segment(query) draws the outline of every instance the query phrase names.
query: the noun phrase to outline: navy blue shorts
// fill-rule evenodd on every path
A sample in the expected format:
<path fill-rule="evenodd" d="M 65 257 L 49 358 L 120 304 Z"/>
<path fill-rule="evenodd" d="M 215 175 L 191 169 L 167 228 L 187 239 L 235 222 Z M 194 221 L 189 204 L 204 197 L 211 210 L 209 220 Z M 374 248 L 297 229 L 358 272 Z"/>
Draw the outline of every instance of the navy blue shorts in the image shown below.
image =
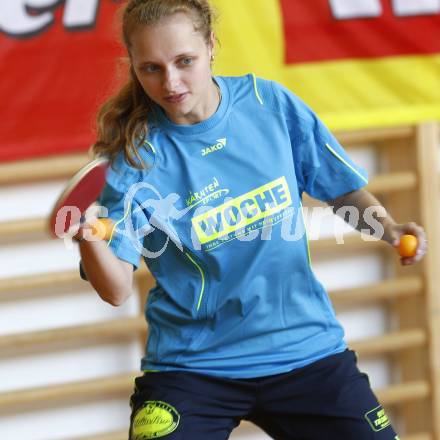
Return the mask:
<path fill-rule="evenodd" d="M 226 440 L 241 420 L 248 420 L 260 427 L 272 438 L 279 440 L 394 440 L 398 439 L 385 412 L 372 391 L 366 374 L 361 373 L 357 367 L 356 356 L 353 351 L 347 350 L 287 373 L 251 379 L 228 379 L 186 372 L 159 372 L 147 373 L 135 380 L 135 391 L 130 400 L 132 411 L 130 429 L 130 440 L 141 440 L 161 438 L 165 440 Z"/>

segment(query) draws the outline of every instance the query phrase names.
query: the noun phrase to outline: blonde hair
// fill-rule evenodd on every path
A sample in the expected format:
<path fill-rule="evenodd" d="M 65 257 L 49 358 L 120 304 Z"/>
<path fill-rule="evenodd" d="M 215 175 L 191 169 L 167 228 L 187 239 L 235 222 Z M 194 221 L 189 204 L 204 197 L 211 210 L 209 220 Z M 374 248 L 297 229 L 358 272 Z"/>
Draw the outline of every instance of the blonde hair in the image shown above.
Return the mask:
<path fill-rule="evenodd" d="M 153 107 L 152 102 L 144 91 L 135 74 L 133 67 L 131 66 L 127 83 L 113 96 L 106 101 L 99 110 L 97 117 L 97 139 L 92 148 L 94 156 L 106 155 L 112 160 L 123 149 L 127 163 L 137 168 L 141 168 L 143 163 L 136 146 L 144 143 L 148 133 L 148 117 L 152 115 Z M 130 0 L 123 10 L 122 23 L 122 36 L 124 44 L 128 53 L 130 52 L 130 37 L 137 27 L 145 25 L 153 25 L 168 17 L 180 12 L 189 14 L 193 19 L 195 30 L 201 33 L 208 45 L 213 30 L 214 12 L 207 0 Z"/>

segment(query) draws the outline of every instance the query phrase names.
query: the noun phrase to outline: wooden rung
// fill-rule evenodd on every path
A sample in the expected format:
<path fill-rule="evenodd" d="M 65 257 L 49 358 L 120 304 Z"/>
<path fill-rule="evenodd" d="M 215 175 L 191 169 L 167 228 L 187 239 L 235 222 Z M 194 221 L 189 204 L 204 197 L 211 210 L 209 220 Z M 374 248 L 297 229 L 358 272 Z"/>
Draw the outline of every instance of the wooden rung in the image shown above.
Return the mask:
<path fill-rule="evenodd" d="M 379 390 L 375 390 L 375 393 L 382 405 L 387 406 L 393 406 L 424 399 L 430 396 L 430 387 L 428 381 L 414 381 L 390 386 Z"/>
<path fill-rule="evenodd" d="M 23 183 L 39 181 L 44 181 L 71 177 L 83 166 L 91 160 L 84 152 L 79 154 L 59 155 L 51 157 L 19 161 L 0 164 L 0 185 L 9 185 L 19 183 Z"/>
<path fill-rule="evenodd" d="M 402 126 L 400 127 L 387 127 L 375 129 L 368 129 L 352 131 L 344 131 L 336 132 L 336 137 L 341 144 L 345 146 L 360 145 L 364 145 L 375 142 L 381 142 L 387 140 L 408 139 L 415 138 L 416 131 L 414 126 Z"/>
<path fill-rule="evenodd" d="M 403 171 L 401 172 L 396 172 L 380 174 L 371 177 L 367 186 L 366 187 L 367 190 L 377 195 L 384 195 L 393 192 L 410 190 L 416 188 L 418 180 L 415 172 L 409 171 Z M 308 208 L 311 209 L 318 206 L 322 208 L 328 205 L 324 202 L 317 201 L 306 194 L 303 195 L 303 205 Z"/>
<path fill-rule="evenodd" d="M 423 279 L 419 276 L 406 276 L 365 285 L 367 286 L 348 289 L 343 289 L 330 291 L 330 297 L 335 307 L 349 305 L 356 305 L 375 301 L 399 298 L 410 296 L 421 295 L 423 292 Z"/>
<path fill-rule="evenodd" d="M 0 222 L 0 238 L 3 242 L 3 240 L 8 240 L 8 241 L 20 239 L 21 236 L 26 235 L 47 235 L 49 238 L 48 227 L 48 223 L 47 219 L 43 218 L 25 218 L 27 219 L 12 220 L 8 221 Z"/>
<path fill-rule="evenodd" d="M 401 437 L 400 436 L 401 440 L 434 440 L 434 436 L 428 433 L 420 433 L 418 434 L 413 434 L 406 436 Z"/>
<path fill-rule="evenodd" d="M 354 234 L 348 234 L 343 236 L 343 243 L 339 244 L 335 238 L 328 238 L 317 240 L 311 240 L 309 242 L 312 254 L 312 263 L 313 261 L 313 253 L 323 253 L 332 252 L 330 253 L 343 252 L 345 253 L 350 252 L 369 251 L 382 250 L 387 248 L 387 244 L 381 240 L 367 241 L 362 238 L 361 234 L 356 233 Z"/>
<path fill-rule="evenodd" d="M 0 394 L 0 414 L 42 409 L 72 404 L 78 404 L 86 402 L 104 400 L 111 398 L 119 397 L 128 399 L 132 392 L 134 383 L 134 377 L 141 375 L 138 371 L 137 373 L 127 373 L 95 379 L 37 388 L 25 389 L 3 393 Z"/>
<path fill-rule="evenodd" d="M 413 189 L 417 187 L 417 175 L 413 172 L 409 171 L 403 172 L 397 172 L 378 175 L 372 178 L 366 189 L 371 192 L 377 195 L 383 194 L 387 194 L 391 192 L 400 191 L 405 191 Z"/>
<path fill-rule="evenodd" d="M 29 349 L 33 349 L 45 346 L 62 345 L 64 348 L 66 344 L 77 342 L 81 344 L 105 340 L 112 340 L 132 337 L 146 330 L 145 318 L 136 316 L 134 317 L 127 317 L 109 320 L 108 321 L 91 324 L 44 330 L 15 334 L 0 336 L 0 352 L 2 356 L 9 355 L 18 351 L 22 353 Z"/>
<path fill-rule="evenodd" d="M 73 286 L 80 283 L 84 284 L 79 275 L 79 270 L 70 270 L 64 271 L 46 273 L 20 276 L 0 279 L 0 300 L 6 298 L 8 299 L 16 297 L 16 293 L 26 291 L 39 289 L 49 291 L 51 291 L 68 286 Z M 135 272 L 135 277 L 151 277 L 150 273 L 145 266 L 141 266 L 141 268 Z"/>
<path fill-rule="evenodd" d="M 384 354 L 405 349 L 423 346 L 427 341 L 427 336 L 425 331 L 421 329 L 414 329 L 412 330 L 407 330 L 385 334 L 378 337 L 349 342 L 348 345 L 361 356 L 370 356 Z"/>
<path fill-rule="evenodd" d="M 78 270 L 70 270 L 68 271 L 63 271 L 47 273 L 28 275 L 0 279 L 0 297 L 7 294 L 33 289 L 43 289 L 52 287 L 60 287 L 66 285 L 71 285 L 81 280 Z"/>

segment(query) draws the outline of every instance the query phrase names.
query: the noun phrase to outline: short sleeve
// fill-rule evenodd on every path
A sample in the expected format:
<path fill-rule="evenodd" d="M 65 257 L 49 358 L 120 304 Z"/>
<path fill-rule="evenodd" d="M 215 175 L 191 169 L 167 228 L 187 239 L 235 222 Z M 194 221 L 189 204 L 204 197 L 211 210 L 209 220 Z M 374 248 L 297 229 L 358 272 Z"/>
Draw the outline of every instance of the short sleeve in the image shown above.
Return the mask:
<path fill-rule="evenodd" d="M 109 218 L 114 225 L 108 245 L 116 257 L 133 265 L 134 269 L 138 268 L 142 254 L 143 248 L 143 238 L 151 227 L 145 212 L 133 196 L 131 189 L 135 185 L 141 180 L 143 175 L 141 171 L 128 166 L 122 160 L 117 160 L 109 169 L 106 177 L 107 182 L 97 201 L 101 212 L 100 216 Z M 86 279 L 84 271 L 80 263 L 80 272 L 81 278 Z"/>
<path fill-rule="evenodd" d="M 139 231 L 146 230 L 149 228 L 149 222 L 144 212 L 134 199 L 126 201 L 127 193 L 121 193 L 107 183 L 97 203 L 108 210 L 108 218 L 112 220 L 114 227 L 113 232 L 108 244 L 113 253 L 120 259 L 132 264 L 136 270 L 139 265 L 140 259 L 142 254 L 143 242 Z"/>
<path fill-rule="evenodd" d="M 296 175 L 300 192 L 304 192 L 321 201 L 327 201 L 363 187 L 368 183 L 367 173 L 364 169 L 355 164 L 329 130 L 311 109 L 290 91 L 282 86 L 276 85 L 276 92 L 279 98 L 282 112 L 288 126 Z"/>

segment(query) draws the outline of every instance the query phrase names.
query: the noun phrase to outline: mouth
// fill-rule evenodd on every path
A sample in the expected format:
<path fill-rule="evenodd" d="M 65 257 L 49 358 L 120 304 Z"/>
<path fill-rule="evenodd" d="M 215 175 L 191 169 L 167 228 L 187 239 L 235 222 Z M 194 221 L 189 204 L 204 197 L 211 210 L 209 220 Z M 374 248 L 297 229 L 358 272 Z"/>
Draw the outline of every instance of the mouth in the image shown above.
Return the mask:
<path fill-rule="evenodd" d="M 188 94 L 188 92 L 180 94 L 175 94 L 164 97 L 164 100 L 169 103 L 174 104 L 182 102 L 187 96 Z"/>

